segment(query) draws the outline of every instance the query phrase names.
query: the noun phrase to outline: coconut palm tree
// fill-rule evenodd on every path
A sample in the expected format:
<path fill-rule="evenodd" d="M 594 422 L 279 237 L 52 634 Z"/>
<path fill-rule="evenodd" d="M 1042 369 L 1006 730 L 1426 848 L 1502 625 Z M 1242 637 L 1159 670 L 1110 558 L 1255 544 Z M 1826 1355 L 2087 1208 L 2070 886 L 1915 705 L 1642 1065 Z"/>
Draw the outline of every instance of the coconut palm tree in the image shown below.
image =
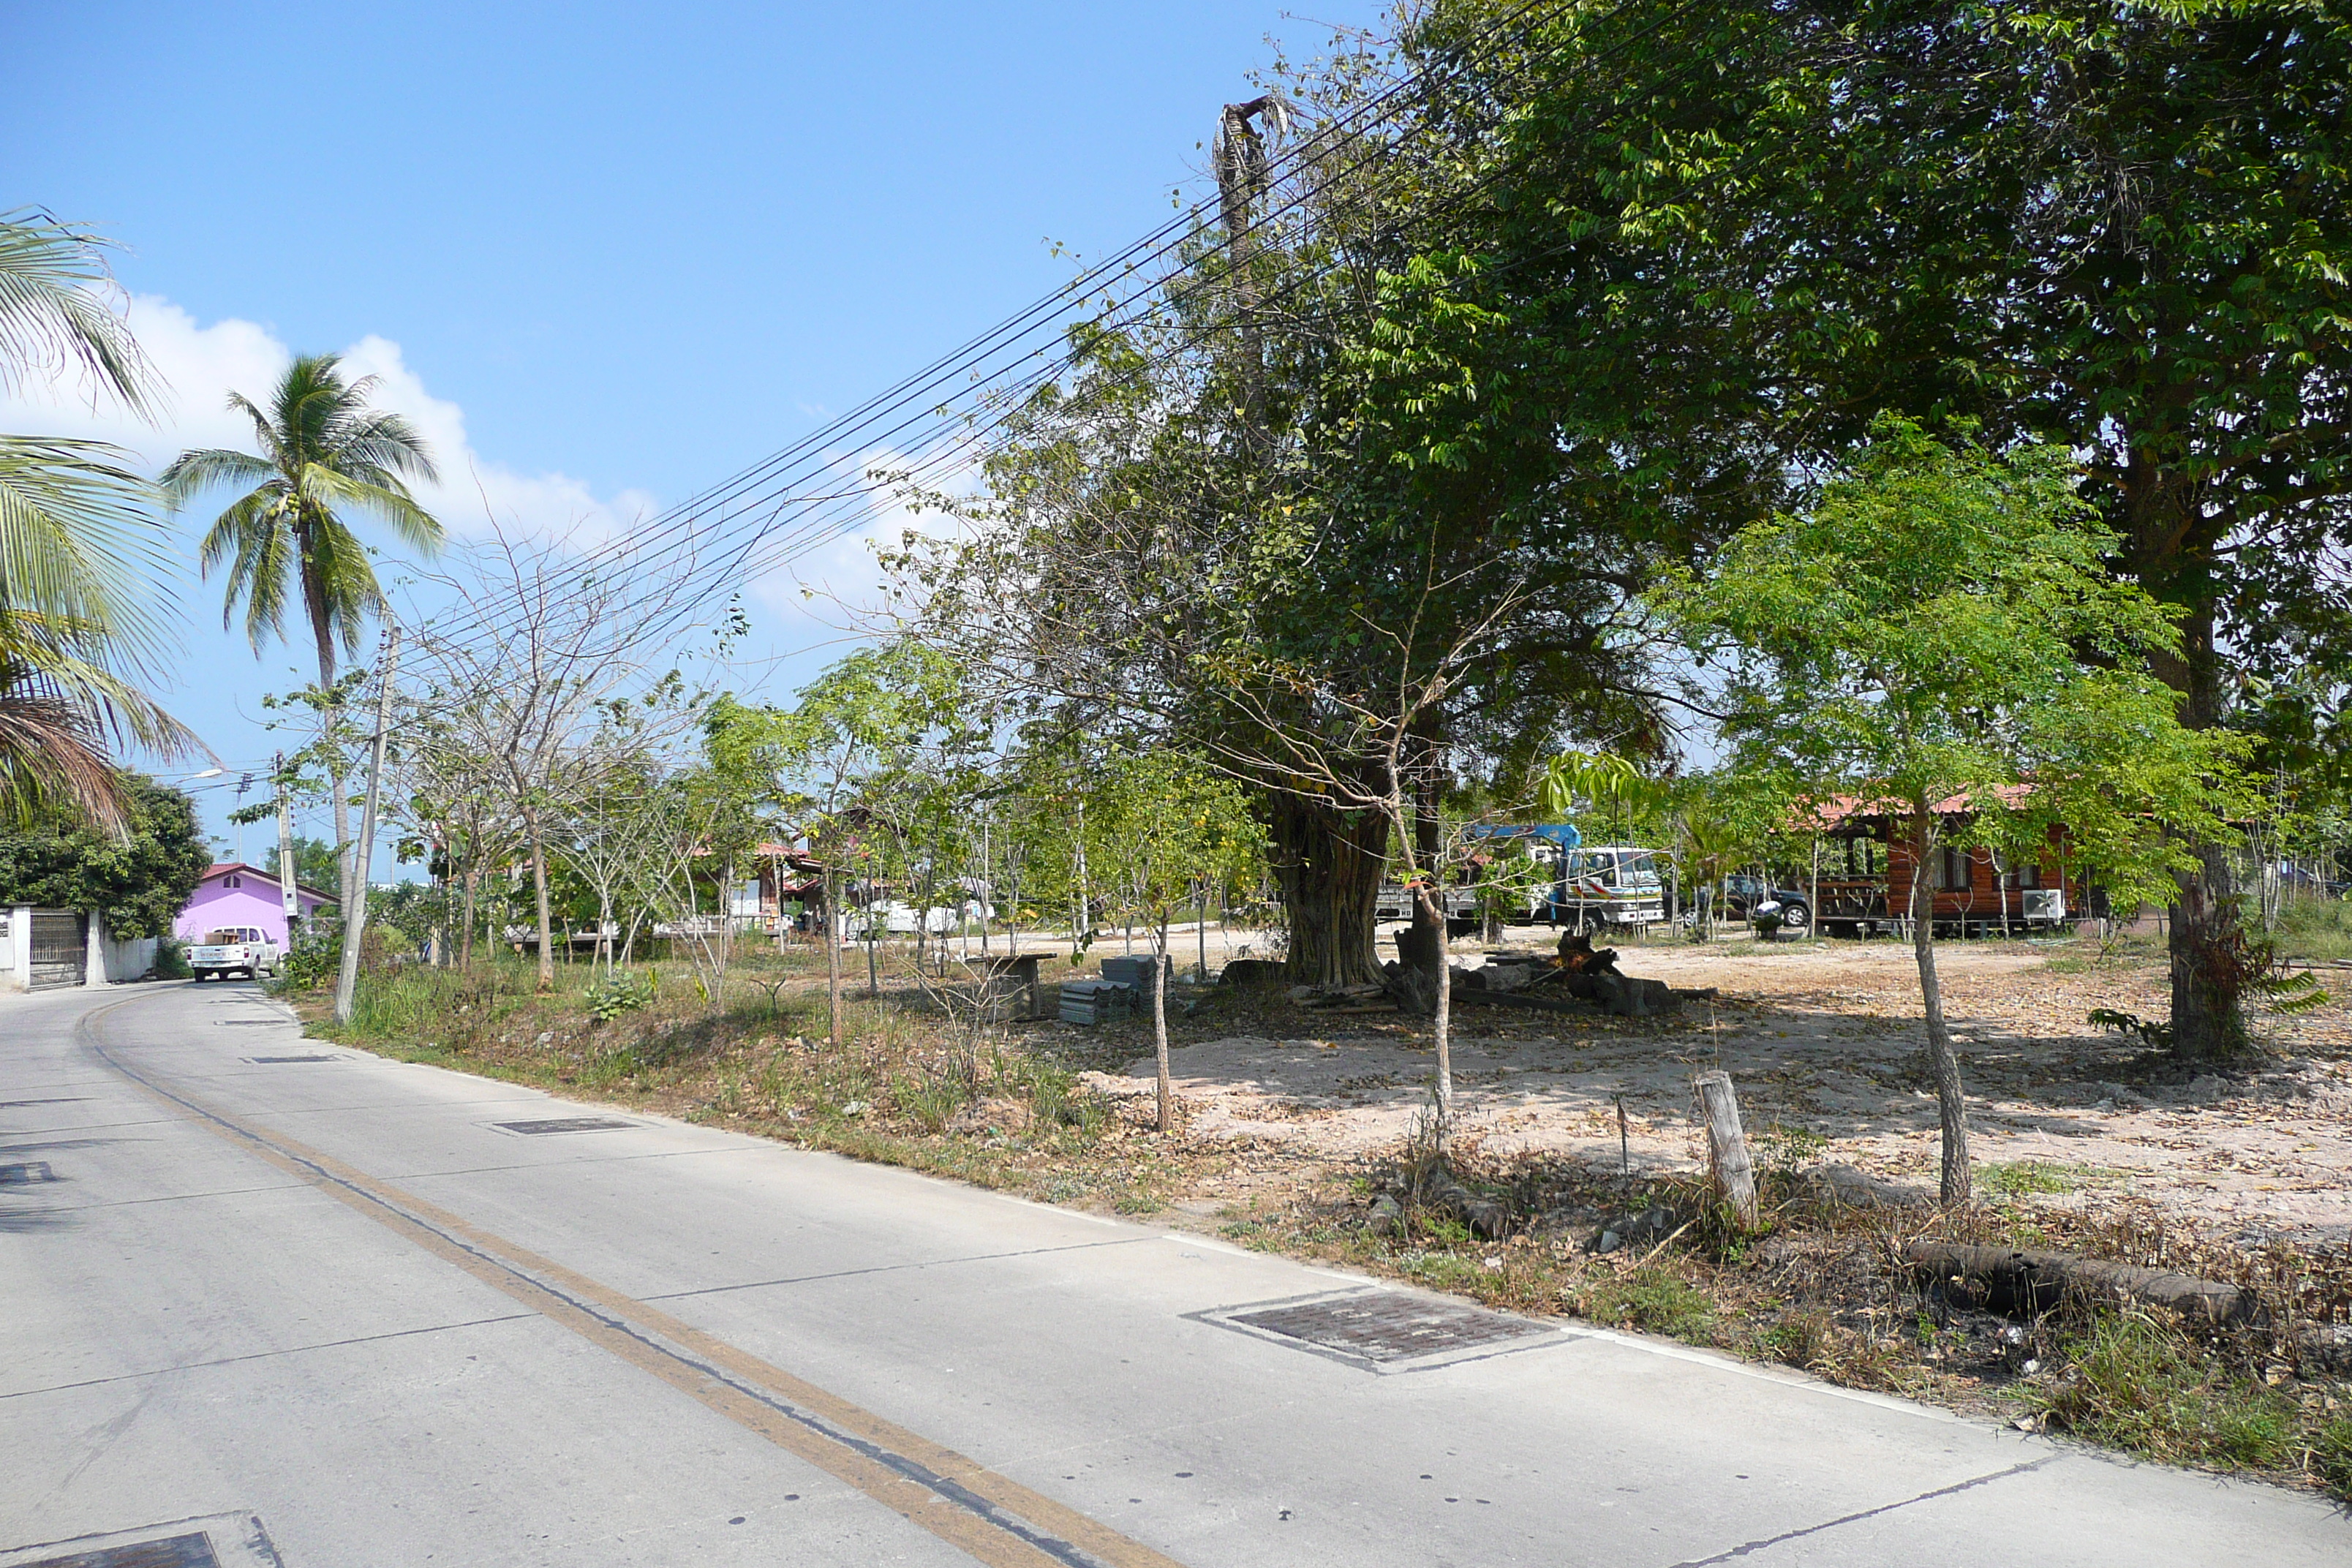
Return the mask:
<path fill-rule="evenodd" d="M 289 606 L 298 597 L 315 643 L 321 693 L 332 692 L 339 652 L 356 652 L 368 619 L 381 609 L 383 597 L 365 547 L 346 521 L 352 515 L 372 515 L 408 546 L 429 554 L 444 541 L 441 526 L 413 497 L 407 482 L 438 479 L 425 443 L 405 418 L 368 406 L 375 377 L 346 382 L 334 354 L 297 357 L 281 378 L 266 409 L 232 392 L 228 406 L 251 420 L 259 455 L 219 447 L 184 451 L 162 474 L 163 493 L 176 510 L 212 488 L 235 487 L 242 491 L 214 521 L 199 549 L 205 574 L 226 563 L 226 626 L 244 605 L 246 632 L 257 653 L 269 637 L 285 638 Z M 355 873 L 349 858 L 348 804 L 339 769 L 331 780 L 343 907 L 349 908 Z"/>
<path fill-rule="evenodd" d="M 21 824 L 53 809 L 71 810 L 100 825 L 120 825 L 122 810 L 110 744 L 137 743 L 169 756 L 202 746 L 138 688 L 167 647 L 162 633 L 173 569 L 150 484 L 125 466 L 130 455 L 106 443 L 57 437 L 0 435 L 0 822 Z M 0 391 L 78 372 L 90 392 L 151 418 L 160 385 L 124 322 L 107 308 L 100 291 L 110 281 L 99 237 L 37 212 L 0 213 Z"/>

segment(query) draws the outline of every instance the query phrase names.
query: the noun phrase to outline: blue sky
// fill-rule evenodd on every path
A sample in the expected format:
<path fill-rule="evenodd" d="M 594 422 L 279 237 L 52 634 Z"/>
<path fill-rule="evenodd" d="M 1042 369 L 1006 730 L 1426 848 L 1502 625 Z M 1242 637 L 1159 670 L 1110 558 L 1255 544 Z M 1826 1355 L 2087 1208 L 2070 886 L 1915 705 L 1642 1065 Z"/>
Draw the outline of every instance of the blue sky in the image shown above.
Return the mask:
<path fill-rule="evenodd" d="M 1097 256 L 1168 218 L 1173 188 L 1197 196 L 1214 116 L 1272 57 L 1267 33 L 1312 54 L 1339 25 L 1377 24 L 1381 6 L 1354 0 L 1291 20 L 1266 0 L 1180 3 L 709 6 L 11 5 L 0 56 L 0 141 L 12 154 L 0 207 L 34 204 L 113 234 L 133 321 L 178 393 L 168 426 L 145 431 L 63 395 L 0 404 L 8 428 L 106 434 L 158 462 L 181 447 L 236 441 L 219 402 L 232 385 L 258 395 L 288 352 L 348 352 L 435 440 L 445 464 L 481 477 L 444 500 L 551 529 L 574 517 L 611 523 L 677 500 L 789 442 L 1069 276 L 1047 240 Z M 227 763 L 242 768 L 268 752 L 257 695 L 297 683 L 295 649 L 255 657 L 220 626 L 219 588 L 184 582 L 191 676 L 168 699 Z M 823 663 L 823 628 L 762 608 L 757 630 L 785 689 Z M 201 795 L 216 827 L 225 792 Z"/>

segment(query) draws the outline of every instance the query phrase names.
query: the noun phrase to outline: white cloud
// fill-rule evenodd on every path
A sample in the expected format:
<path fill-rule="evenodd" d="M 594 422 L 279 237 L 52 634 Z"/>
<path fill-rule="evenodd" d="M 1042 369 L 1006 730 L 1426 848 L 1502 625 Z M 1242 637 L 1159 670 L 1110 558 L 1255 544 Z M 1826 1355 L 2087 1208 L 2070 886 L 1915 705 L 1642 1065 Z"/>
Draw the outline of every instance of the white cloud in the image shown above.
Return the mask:
<path fill-rule="evenodd" d="M 126 320 L 170 390 L 156 426 L 145 425 L 110 403 L 94 403 L 70 376 L 0 401 L 0 429 L 102 438 L 134 452 L 152 472 L 184 448 L 201 447 L 254 447 L 250 423 L 226 405 L 232 389 L 262 405 L 292 356 L 289 349 L 263 326 L 234 318 L 201 326 L 185 310 L 159 296 L 132 296 Z M 479 533 L 490 516 L 524 532 L 590 544 L 615 536 L 658 509 L 652 496 L 634 489 L 600 499 L 586 482 L 560 472 L 522 473 L 484 458 L 472 448 L 460 405 L 432 395 L 395 342 L 371 333 L 343 352 L 351 374 L 377 376 L 373 404 L 408 417 L 425 438 L 443 479 L 438 486 L 420 487 L 419 499 L 457 535 Z"/>

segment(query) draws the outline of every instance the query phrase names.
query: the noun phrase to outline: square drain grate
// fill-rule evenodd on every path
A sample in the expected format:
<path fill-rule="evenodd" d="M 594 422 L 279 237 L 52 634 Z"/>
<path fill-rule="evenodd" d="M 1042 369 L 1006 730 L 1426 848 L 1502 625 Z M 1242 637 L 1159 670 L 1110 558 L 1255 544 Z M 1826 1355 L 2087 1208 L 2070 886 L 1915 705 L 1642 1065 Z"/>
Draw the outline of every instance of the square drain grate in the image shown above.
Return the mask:
<path fill-rule="evenodd" d="M 199 1531 L 151 1542 L 100 1549 L 43 1559 L 26 1564 L 24 1568 L 220 1568 L 218 1558 L 212 1550 L 208 1536 Z"/>
<path fill-rule="evenodd" d="M 259 1519 L 252 1514 L 225 1514 L 173 1521 L 141 1528 L 16 1548 L 0 1547 L 0 1568 L 278 1568 L 281 1561 Z"/>
<path fill-rule="evenodd" d="M 254 1065 L 276 1065 L 317 1063 L 336 1061 L 341 1058 L 332 1054 L 307 1054 L 309 1055 L 259 1056 L 245 1059 Z"/>
<path fill-rule="evenodd" d="M 1486 1349 L 1557 1333 L 1552 1326 L 1465 1305 L 1391 1291 L 1371 1291 L 1214 1314 L 1214 1321 L 1377 1366 Z"/>
<path fill-rule="evenodd" d="M 630 1129 L 637 1124 L 624 1120 L 596 1117 L 577 1117 L 493 1123 L 499 1130 L 525 1135 L 542 1135 Z"/>

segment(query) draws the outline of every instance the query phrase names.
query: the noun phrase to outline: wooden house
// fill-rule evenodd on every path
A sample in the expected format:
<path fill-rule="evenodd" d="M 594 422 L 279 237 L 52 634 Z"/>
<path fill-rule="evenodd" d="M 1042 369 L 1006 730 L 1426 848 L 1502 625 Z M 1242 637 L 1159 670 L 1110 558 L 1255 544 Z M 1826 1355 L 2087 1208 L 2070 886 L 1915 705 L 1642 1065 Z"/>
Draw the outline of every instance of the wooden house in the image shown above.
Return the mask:
<path fill-rule="evenodd" d="M 1955 796 L 1937 807 L 1943 827 L 1926 869 L 1933 920 L 1938 933 L 1964 936 L 2066 927 L 2086 911 L 2089 891 L 2064 866 L 2063 829 L 2053 827 L 2046 854 L 2012 864 L 1988 849 L 1955 843 L 1976 815 L 1968 796 Z M 1862 935 L 1893 929 L 1908 916 L 1914 880 L 1920 873 L 1907 815 L 1884 802 L 1843 795 L 1823 804 L 1815 817 L 1822 839 L 1815 928 L 1830 934 Z"/>

